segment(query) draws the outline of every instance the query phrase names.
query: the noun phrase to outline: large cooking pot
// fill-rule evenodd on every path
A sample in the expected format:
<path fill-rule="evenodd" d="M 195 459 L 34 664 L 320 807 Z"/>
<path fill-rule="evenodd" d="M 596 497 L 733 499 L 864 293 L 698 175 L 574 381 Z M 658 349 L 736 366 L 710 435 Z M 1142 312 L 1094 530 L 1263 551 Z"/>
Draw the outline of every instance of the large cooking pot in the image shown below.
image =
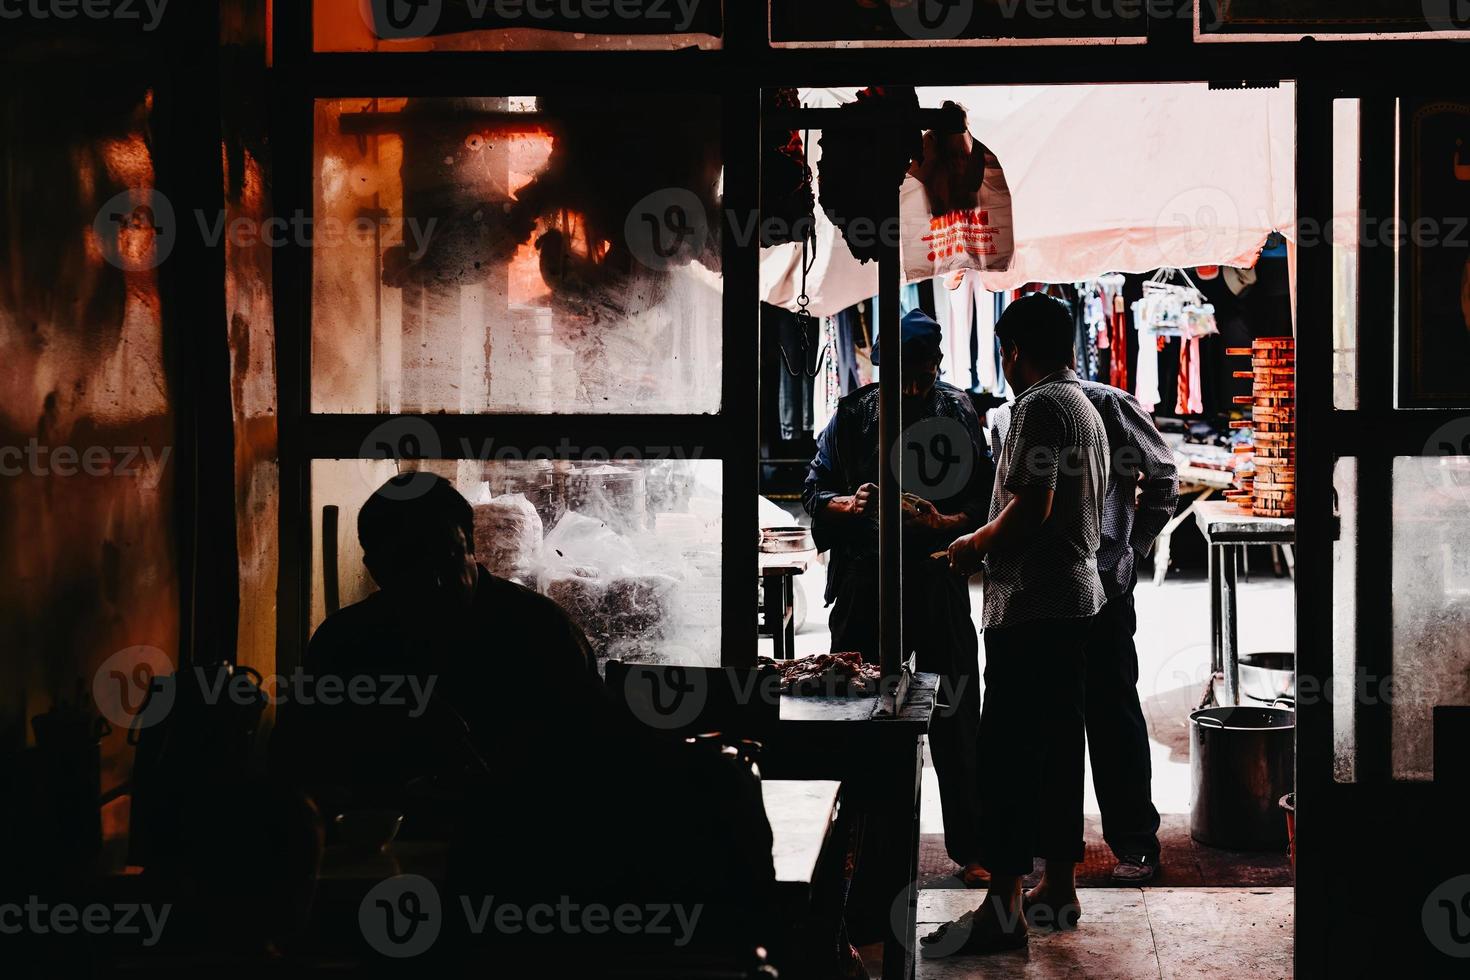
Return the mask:
<path fill-rule="evenodd" d="M 1226 849 L 1252 851 L 1284 850 L 1289 842 L 1277 802 L 1294 788 L 1294 711 L 1277 707 L 1238 706 L 1202 709 L 1191 713 L 1191 769 L 1192 787 L 1191 836 L 1202 844 Z"/>
<path fill-rule="evenodd" d="M 1238 658 L 1240 687 L 1242 693 L 1253 700 L 1271 704 L 1283 698 L 1295 698 L 1295 669 L 1294 654 L 1289 652 L 1262 652 L 1243 655 Z"/>

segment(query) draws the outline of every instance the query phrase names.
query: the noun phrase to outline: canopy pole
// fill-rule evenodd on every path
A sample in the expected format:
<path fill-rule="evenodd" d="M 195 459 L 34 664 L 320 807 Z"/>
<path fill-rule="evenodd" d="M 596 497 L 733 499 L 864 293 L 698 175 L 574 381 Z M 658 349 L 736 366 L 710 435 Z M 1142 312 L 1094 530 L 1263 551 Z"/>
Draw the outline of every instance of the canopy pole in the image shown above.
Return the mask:
<path fill-rule="evenodd" d="M 879 603 L 880 661 L 883 678 L 883 693 L 877 713 L 895 717 L 901 708 L 906 693 L 903 678 L 902 571 L 902 521 L 900 477 L 894 464 L 901 428 L 902 339 L 900 306 L 901 280 L 898 225 L 899 188 L 895 187 L 878 222 L 879 258 L 879 342 L 883 355 L 879 380 Z M 876 160 L 887 163 L 897 132 L 886 126 L 877 131 Z"/>

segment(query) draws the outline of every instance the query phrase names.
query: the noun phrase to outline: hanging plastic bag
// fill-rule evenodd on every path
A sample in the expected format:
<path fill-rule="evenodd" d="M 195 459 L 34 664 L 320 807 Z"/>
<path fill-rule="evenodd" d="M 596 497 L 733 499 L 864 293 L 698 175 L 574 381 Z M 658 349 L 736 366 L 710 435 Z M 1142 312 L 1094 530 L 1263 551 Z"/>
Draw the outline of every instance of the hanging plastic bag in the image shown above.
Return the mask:
<path fill-rule="evenodd" d="M 906 282 L 920 281 L 961 270 L 1003 271 L 1008 269 L 1014 252 L 1014 241 L 1011 194 L 999 159 L 967 131 L 962 113 L 959 131 L 950 133 L 931 131 L 924 134 L 924 155 L 900 187 L 901 258 Z M 945 108 L 961 109 L 954 103 L 945 103 Z"/>

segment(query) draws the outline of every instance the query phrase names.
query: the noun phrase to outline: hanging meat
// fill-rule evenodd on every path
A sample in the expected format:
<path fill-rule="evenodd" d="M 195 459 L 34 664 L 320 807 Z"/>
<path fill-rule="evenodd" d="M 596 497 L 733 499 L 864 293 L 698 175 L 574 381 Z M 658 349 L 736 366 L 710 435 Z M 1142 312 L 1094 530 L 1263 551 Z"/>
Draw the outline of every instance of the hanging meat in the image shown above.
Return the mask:
<path fill-rule="evenodd" d="M 761 167 L 761 208 L 760 245 L 766 247 L 804 240 L 813 225 L 815 201 L 811 170 L 806 161 L 806 152 L 801 133 L 795 130 L 772 128 L 764 133 Z M 767 88 L 762 93 L 762 115 L 801 108 L 798 93 L 795 88 Z"/>
<path fill-rule="evenodd" d="M 891 219 L 893 226 L 886 231 L 897 238 L 897 192 L 914 161 L 924 157 L 922 131 L 917 124 L 911 127 L 880 129 L 862 127 L 825 129 L 820 141 L 822 155 L 819 166 L 820 201 L 824 211 L 843 236 L 852 254 L 862 262 L 879 259 L 883 237 L 882 221 Z M 840 111 L 856 120 L 918 111 L 917 93 L 910 87 L 874 87 L 857 92 L 857 101 L 843 105 Z"/>

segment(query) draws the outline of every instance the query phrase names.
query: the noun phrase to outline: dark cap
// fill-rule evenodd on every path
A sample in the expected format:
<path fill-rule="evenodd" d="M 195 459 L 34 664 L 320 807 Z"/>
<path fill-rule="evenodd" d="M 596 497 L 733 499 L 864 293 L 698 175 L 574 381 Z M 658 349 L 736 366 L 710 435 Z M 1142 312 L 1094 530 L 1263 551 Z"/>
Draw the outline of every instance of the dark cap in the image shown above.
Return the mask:
<path fill-rule="evenodd" d="M 942 334 L 939 324 L 920 309 L 916 309 L 903 316 L 901 330 L 901 360 L 920 360 L 940 357 L 940 346 Z M 875 340 L 872 351 L 871 362 L 881 366 L 879 341 Z"/>

